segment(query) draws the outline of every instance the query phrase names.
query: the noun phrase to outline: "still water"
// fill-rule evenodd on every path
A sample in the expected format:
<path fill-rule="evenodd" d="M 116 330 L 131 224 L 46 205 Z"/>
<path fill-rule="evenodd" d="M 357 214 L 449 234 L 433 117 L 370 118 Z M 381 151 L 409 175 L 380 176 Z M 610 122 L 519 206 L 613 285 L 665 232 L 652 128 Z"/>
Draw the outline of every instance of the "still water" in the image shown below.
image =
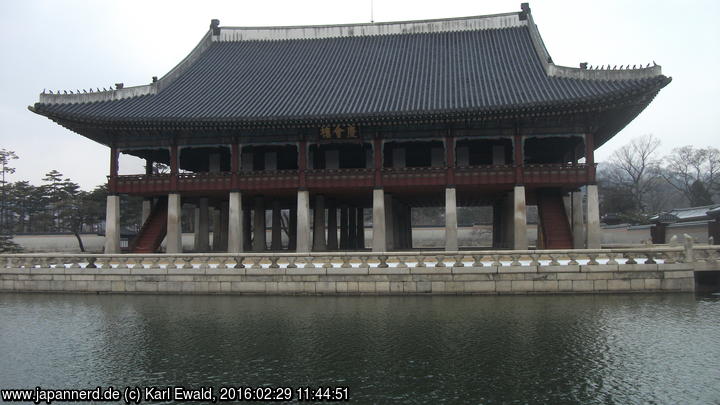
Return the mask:
<path fill-rule="evenodd" d="M 352 403 L 410 403 L 687 404 L 720 404 L 720 299 L 689 294 L 437 297 L 271 297 L 0 294 L 0 388 L 90 388 L 112 386 L 184 385 L 189 386 L 347 386 Z"/>

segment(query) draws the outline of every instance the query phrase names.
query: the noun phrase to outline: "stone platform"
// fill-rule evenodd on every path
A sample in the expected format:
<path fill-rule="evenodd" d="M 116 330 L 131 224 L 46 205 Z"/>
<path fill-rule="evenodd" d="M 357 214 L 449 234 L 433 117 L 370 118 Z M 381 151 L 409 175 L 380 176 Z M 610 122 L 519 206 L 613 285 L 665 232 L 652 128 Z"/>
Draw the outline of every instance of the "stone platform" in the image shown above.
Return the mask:
<path fill-rule="evenodd" d="M 689 247 L 655 247 L 642 249 L 521 251 L 427 252 L 390 252 L 377 254 L 368 252 L 300 254 L 216 254 L 194 255 L 187 254 L 165 255 L 0 255 L 0 291 L 33 291 L 109 293 L 238 294 L 323 294 L 327 295 L 390 294 L 501 294 L 639 292 L 691 292 L 695 289 L 694 272 L 718 270 L 719 246 Z"/>

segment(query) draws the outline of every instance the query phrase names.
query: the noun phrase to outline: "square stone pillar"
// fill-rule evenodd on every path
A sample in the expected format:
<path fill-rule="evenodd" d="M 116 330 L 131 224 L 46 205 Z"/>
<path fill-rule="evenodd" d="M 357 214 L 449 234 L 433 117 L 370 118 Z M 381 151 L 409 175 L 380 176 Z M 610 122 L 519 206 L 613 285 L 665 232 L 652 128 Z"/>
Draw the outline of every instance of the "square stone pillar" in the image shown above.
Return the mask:
<path fill-rule="evenodd" d="M 182 253 L 182 238 L 181 215 L 181 195 L 176 193 L 172 193 L 168 195 L 167 229 L 166 244 L 166 253 Z"/>
<path fill-rule="evenodd" d="M 356 249 L 365 249 L 365 238 L 364 215 L 364 209 L 361 207 L 357 207 L 357 220 L 356 243 Z"/>
<path fill-rule="evenodd" d="M 219 222 L 218 226 L 219 230 L 219 243 L 217 251 L 227 252 L 228 244 L 228 237 L 229 215 L 229 207 L 228 202 L 222 202 L 220 206 L 219 215 Z"/>
<path fill-rule="evenodd" d="M 265 213 L 264 200 L 263 196 L 256 196 L 255 199 L 254 211 L 253 226 L 253 251 L 258 252 L 266 251 L 266 228 Z"/>
<path fill-rule="evenodd" d="M 310 225 L 309 190 L 299 190 L 297 196 L 297 214 L 296 251 L 305 253 L 311 251 Z"/>
<path fill-rule="evenodd" d="M 199 217 L 199 208 L 196 204 L 193 207 L 193 252 L 197 252 L 198 242 Z"/>
<path fill-rule="evenodd" d="M 221 251 L 221 238 L 222 240 L 221 232 L 221 214 L 220 210 L 213 207 L 209 209 L 212 226 L 213 230 L 212 234 L 211 251 Z"/>
<path fill-rule="evenodd" d="M 328 250 L 338 250 L 337 218 L 337 209 L 333 201 L 328 201 L 328 216 L 327 225 L 328 229 L 327 242 L 327 246 Z"/>
<path fill-rule="evenodd" d="M 243 225 L 242 198 L 240 192 L 230 192 L 229 197 L 228 229 L 228 253 L 237 253 L 242 252 L 244 247 L 243 234 Z"/>
<path fill-rule="evenodd" d="M 200 198 L 197 211 L 195 212 L 198 214 L 197 227 L 194 232 L 195 236 L 194 247 L 195 252 L 209 252 L 209 213 L 208 198 Z"/>
<path fill-rule="evenodd" d="M 276 199 L 272 204 L 271 231 L 271 250 L 276 251 L 282 250 L 282 237 L 281 214 L 281 208 L 280 201 Z"/>
<path fill-rule="evenodd" d="M 514 225 L 513 230 L 513 250 L 528 250 L 527 226 L 525 192 L 525 186 L 515 186 L 513 192 Z"/>
<path fill-rule="evenodd" d="M 243 247 L 243 251 L 252 251 L 252 213 L 248 206 L 243 210 L 242 215 L 243 219 L 242 223 L 243 235 L 243 241 L 242 245 Z"/>
<path fill-rule="evenodd" d="M 585 248 L 585 233 L 583 206 L 583 192 L 578 191 L 571 193 L 571 208 L 573 244 L 574 249 L 581 249 Z"/>
<path fill-rule="evenodd" d="M 445 197 L 445 251 L 458 251 L 458 229 L 457 216 L 456 193 L 456 188 L 446 188 Z"/>
<path fill-rule="evenodd" d="M 599 211 L 599 202 L 597 185 L 587 185 L 587 228 L 586 243 L 588 249 L 597 249 L 601 248 L 601 235 Z"/>
<path fill-rule="evenodd" d="M 121 250 L 120 245 L 120 195 L 108 195 L 106 202 L 106 213 L 105 238 L 104 253 L 109 254 L 113 254 L 120 253 Z"/>
<path fill-rule="evenodd" d="M 327 247 L 325 233 L 325 210 L 324 195 L 317 195 L 315 199 L 313 221 L 313 250 L 322 252 L 327 251 Z"/>
<path fill-rule="evenodd" d="M 380 188 L 373 190 L 373 223 L 372 252 L 382 252 L 386 250 L 386 222 L 385 213 L 386 215 L 384 190 Z"/>
<path fill-rule="evenodd" d="M 395 227 L 394 208 L 393 199 L 391 194 L 384 194 L 385 230 L 385 250 L 388 251 L 395 249 L 396 245 L 395 236 Z M 374 219 L 374 213 L 373 216 Z"/>
<path fill-rule="evenodd" d="M 289 212 L 288 221 L 288 250 L 292 251 L 296 250 L 297 244 L 297 208 L 290 208 Z"/>
<path fill-rule="evenodd" d="M 505 236 L 504 233 L 504 225 L 504 199 L 494 201 L 492 209 L 493 209 L 492 239 L 492 245 L 493 249 L 498 249 L 504 247 Z"/>
<path fill-rule="evenodd" d="M 349 209 L 348 206 L 343 204 L 340 210 L 340 249 L 344 250 L 348 249 L 349 245 L 348 212 Z"/>
<path fill-rule="evenodd" d="M 357 211 L 355 207 L 350 207 L 348 210 L 348 248 L 353 250 L 357 248 Z"/>

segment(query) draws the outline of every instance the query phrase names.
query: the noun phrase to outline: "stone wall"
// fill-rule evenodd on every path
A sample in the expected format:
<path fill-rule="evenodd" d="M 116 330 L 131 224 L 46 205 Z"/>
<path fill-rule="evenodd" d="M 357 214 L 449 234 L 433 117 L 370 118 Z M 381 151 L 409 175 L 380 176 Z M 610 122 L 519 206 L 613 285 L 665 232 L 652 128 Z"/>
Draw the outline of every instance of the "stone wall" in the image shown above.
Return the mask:
<path fill-rule="evenodd" d="M 693 263 L 667 264 L 530 265 L 504 265 L 430 267 L 344 268 L 337 267 L 291 268 L 144 268 L 68 268 L 64 267 L 46 268 L 0 268 L 0 291 L 36 291 L 104 293 L 263 294 L 317 294 L 340 295 L 369 294 L 513 294 L 570 292 L 577 293 L 634 292 L 672 291 L 685 292 L 694 290 Z"/>

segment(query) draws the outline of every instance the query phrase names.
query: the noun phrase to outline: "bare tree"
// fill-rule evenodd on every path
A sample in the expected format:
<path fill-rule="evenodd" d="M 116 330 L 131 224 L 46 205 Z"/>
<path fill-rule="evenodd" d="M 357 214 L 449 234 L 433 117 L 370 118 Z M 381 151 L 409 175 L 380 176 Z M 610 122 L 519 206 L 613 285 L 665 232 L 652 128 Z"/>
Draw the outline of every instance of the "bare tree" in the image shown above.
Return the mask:
<path fill-rule="evenodd" d="M 691 146 L 686 146 L 675 148 L 670 155 L 666 157 L 666 170 L 663 176 L 668 183 L 686 198 L 691 206 L 712 204 L 712 194 L 720 192 L 720 150 L 712 147 L 698 148 Z"/>
<path fill-rule="evenodd" d="M 660 162 L 656 155 L 661 141 L 652 135 L 644 135 L 633 140 L 613 153 L 610 158 L 606 174 L 607 179 L 617 187 L 625 190 L 627 197 L 632 201 L 632 205 L 637 213 L 646 213 L 650 210 L 656 208 L 651 204 L 653 200 L 652 196 L 662 179 L 660 175 Z"/>

